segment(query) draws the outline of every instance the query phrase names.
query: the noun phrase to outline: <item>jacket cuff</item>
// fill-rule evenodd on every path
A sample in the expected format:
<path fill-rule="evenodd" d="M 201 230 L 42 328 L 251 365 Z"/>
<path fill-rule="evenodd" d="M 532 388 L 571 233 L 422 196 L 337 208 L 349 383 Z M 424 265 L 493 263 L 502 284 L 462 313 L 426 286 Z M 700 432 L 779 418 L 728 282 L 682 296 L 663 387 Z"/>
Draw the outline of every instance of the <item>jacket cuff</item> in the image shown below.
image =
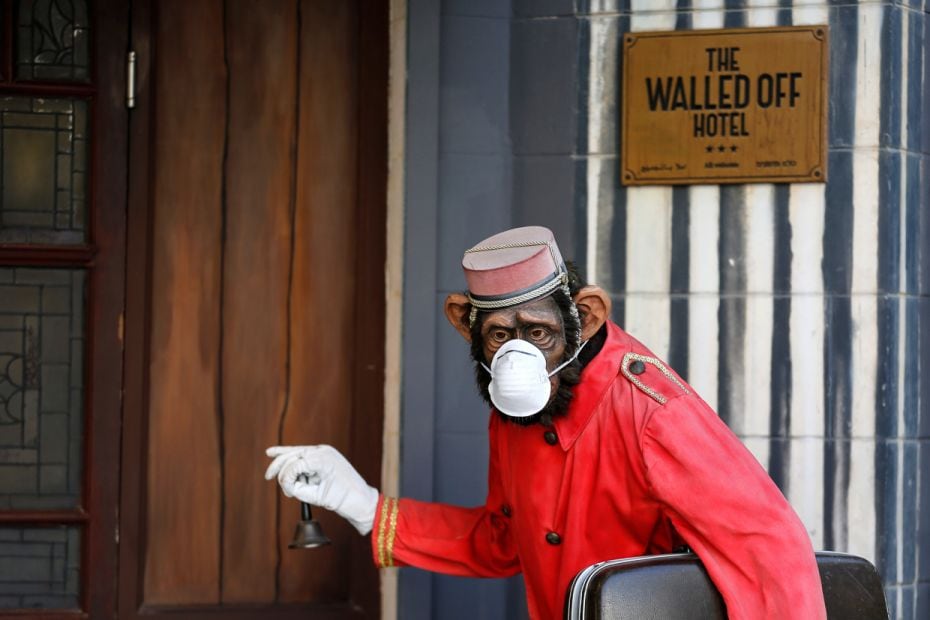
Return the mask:
<path fill-rule="evenodd" d="M 379 499 L 372 534 L 372 548 L 375 565 L 380 568 L 385 567 L 392 567 L 396 565 L 394 560 L 393 553 L 396 531 L 399 499 L 382 495 Z"/>

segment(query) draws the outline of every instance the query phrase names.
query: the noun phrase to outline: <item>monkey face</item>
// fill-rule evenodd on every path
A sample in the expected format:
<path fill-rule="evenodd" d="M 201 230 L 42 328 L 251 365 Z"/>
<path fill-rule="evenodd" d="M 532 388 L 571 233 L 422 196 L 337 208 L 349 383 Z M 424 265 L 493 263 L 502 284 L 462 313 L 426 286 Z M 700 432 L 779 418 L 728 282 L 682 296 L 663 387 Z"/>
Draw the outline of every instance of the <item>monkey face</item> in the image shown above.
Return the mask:
<path fill-rule="evenodd" d="M 558 293 L 512 307 L 481 314 L 471 333 L 471 350 L 479 391 L 486 402 L 493 407 L 488 389 L 491 377 L 482 366 L 481 362 L 489 366 L 496 352 L 508 341 L 517 338 L 531 343 L 541 351 L 546 361 L 547 371 L 553 371 L 575 351 L 569 351 L 567 322 L 571 316 L 567 309 L 572 301 L 565 295 L 560 306 Z M 550 378 L 550 400 L 544 409 L 535 415 L 520 418 L 500 414 L 505 418 L 523 426 L 540 422 L 551 424 L 552 416 L 560 414 L 567 410 L 572 397 L 572 388 L 580 379 L 580 364 L 575 361 Z M 575 334 L 580 330 L 576 325 Z M 577 315 L 573 319 L 577 324 Z"/>
<path fill-rule="evenodd" d="M 546 297 L 488 313 L 481 325 L 480 333 L 482 353 L 486 364 L 490 364 L 493 357 L 499 348 L 511 339 L 523 339 L 541 350 L 547 362 L 547 370 L 551 371 L 561 362 L 566 348 L 566 341 L 562 314 L 552 296 Z"/>

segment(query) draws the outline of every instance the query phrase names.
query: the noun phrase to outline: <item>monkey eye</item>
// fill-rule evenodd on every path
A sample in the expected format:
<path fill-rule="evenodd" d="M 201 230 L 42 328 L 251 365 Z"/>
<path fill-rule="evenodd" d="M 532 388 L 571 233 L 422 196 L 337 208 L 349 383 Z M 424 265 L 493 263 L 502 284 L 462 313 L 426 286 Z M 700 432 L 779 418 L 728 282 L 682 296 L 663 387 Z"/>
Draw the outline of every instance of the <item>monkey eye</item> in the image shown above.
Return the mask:
<path fill-rule="evenodd" d="M 548 331 L 544 328 L 540 327 L 536 327 L 531 329 L 528 333 L 531 339 L 539 341 L 545 339 L 548 335 Z"/>
<path fill-rule="evenodd" d="M 491 331 L 489 335 L 492 340 L 497 343 L 502 343 L 507 341 L 510 337 L 509 333 L 505 330 L 501 329 L 496 329 Z"/>

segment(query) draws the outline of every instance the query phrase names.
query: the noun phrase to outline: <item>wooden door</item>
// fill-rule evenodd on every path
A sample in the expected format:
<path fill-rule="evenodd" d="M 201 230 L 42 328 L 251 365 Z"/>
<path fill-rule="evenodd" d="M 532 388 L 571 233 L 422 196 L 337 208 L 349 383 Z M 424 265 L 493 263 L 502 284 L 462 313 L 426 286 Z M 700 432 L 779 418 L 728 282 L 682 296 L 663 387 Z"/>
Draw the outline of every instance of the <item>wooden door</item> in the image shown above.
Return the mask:
<path fill-rule="evenodd" d="M 129 14 L 128 2 L 117 0 L 5 0 L 0 3 L 0 339 L 0 616 L 48 618 L 112 618 L 116 603 L 118 466 L 122 348 L 126 183 L 126 113 L 124 81 Z"/>
<path fill-rule="evenodd" d="M 379 481 L 383 376 L 384 239 L 385 235 L 387 3 L 319 0 L 161 0 L 133 5 L 133 43 L 140 61 L 138 106 L 133 115 L 131 135 L 125 402 L 120 557 L 120 617 L 185 613 L 184 617 L 287 618 L 377 616 L 378 582 L 367 540 L 334 514 L 318 512 L 332 546 L 312 550 L 288 550 L 299 508 L 262 477 L 267 445 L 329 443 L 343 451 L 373 485 Z"/>

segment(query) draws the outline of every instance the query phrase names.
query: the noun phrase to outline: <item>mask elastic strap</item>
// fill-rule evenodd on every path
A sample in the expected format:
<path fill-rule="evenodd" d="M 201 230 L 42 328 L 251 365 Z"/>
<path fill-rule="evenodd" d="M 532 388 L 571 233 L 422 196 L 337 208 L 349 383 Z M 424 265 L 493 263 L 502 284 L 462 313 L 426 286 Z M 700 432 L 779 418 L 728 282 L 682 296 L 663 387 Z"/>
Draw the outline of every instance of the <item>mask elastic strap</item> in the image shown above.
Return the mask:
<path fill-rule="evenodd" d="M 588 342 L 589 341 L 583 341 L 571 358 L 564 362 L 546 376 L 551 377 L 556 374 L 568 365 L 577 359 L 578 355 Z"/>

